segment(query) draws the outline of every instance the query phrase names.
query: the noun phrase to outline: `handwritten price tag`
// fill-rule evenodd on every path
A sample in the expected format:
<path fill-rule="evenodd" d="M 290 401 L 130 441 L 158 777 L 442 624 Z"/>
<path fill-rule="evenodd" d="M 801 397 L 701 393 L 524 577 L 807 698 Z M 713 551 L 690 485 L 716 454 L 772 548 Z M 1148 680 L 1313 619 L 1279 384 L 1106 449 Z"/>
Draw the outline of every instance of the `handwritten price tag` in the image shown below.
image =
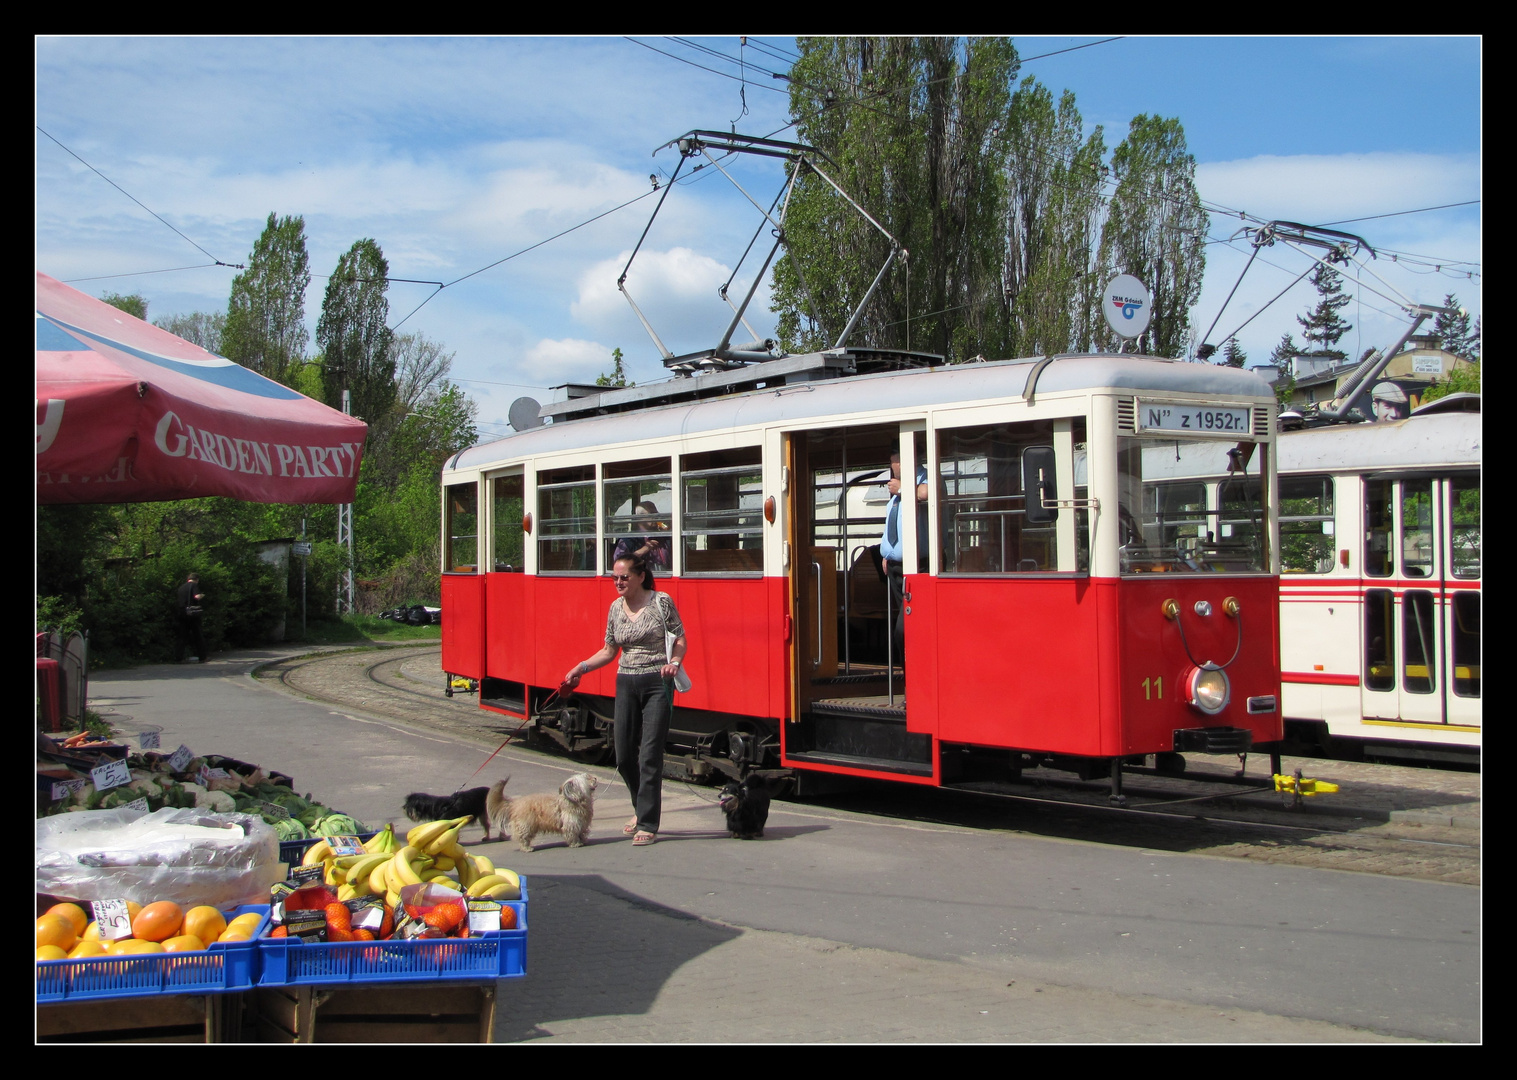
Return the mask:
<path fill-rule="evenodd" d="M 52 783 L 52 801 L 57 801 L 69 797 L 87 786 L 89 782 L 82 779 Z"/>
<path fill-rule="evenodd" d="M 124 760 L 117 760 L 95 768 L 91 770 L 91 781 L 96 789 L 102 791 L 129 783 L 131 779 L 129 764 Z"/>
<path fill-rule="evenodd" d="M 125 804 L 125 808 L 147 812 L 150 808 L 145 796 Z"/>
<path fill-rule="evenodd" d="M 144 751 L 148 750 L 159 749 L 160 745 L 160 733 L 156 732 L 143 732 L 139 734 L 139 748 Z"/>
<path fill-rule="evenodd" d="M 177 773 L 183 772 L 194 759 L 193 753 L 184 745 L 180 745 L 170 758 L 168 763 L 170 771 Z"/>
<path fill-rule="evenodd" d="M 112 899 L 101 901 L 94 901 L 91 906 L 97 923 L 101 940 L 112 941 L 131 936 L 132 931 L 126 899 Z"/>
<path fill-rule="evenodd" d="M 202 766 L 197 776 L 198 782 L 203 786 L 209 786 L 210 781 L 216 779 L 225 779 L 229 775 L 225 769 L 217 768 L 211 768 Z"/>
<path fill-rule="evenodd" d="M 286 808 L 270 802 L 258 802 L 257 806 L 259 813 L 267 818 L 272 818 L 277 821 L 286 820 L 291 816 Z"/>

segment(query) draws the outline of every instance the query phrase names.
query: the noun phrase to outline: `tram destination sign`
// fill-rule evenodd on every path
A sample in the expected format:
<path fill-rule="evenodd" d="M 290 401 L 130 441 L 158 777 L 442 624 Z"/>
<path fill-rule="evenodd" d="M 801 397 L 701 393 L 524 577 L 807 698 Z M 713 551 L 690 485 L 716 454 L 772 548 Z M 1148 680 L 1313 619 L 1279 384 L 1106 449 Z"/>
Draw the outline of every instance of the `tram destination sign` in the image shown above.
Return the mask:
<path fill-rule="evenodd" d="M 1137 403 L 1136 428 L 1138 432 L 1171 432 L 1203 437 L 1241 438 L 1251 435 L 1251 412 L 1250 408 L 1167 402 L 1146 402 L 1139 399 Z"/>

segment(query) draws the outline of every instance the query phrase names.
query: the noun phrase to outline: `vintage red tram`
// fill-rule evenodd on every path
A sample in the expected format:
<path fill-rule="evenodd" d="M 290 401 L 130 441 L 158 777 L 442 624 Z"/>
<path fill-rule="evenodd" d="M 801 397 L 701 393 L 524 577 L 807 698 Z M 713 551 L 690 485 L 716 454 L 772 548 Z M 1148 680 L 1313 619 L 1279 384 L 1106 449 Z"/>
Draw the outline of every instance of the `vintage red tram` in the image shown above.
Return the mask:
<path fill-rule="evenodd" d="M 544 423 L 460 453 L 443 472 L 443 668 L 478 681 L 481 707 L 526 719 L 573 753 L 596 754 L 606 745 L 615 666 L 587 675 L 565 709 L 542 710 L 562 674 L 599 642 L 613 591 L 606 576 L 617 541 L 637 533 L 662 537 L 672 558 L 657 584 L 674 598 L 687 624 L 693 689 L 676 700 L 668 768 L 696 778 L 786 769 L 802 781 L 838 773 L 934 785 L 1049 763 L 1111 775 L 1118 795 L 1122 762 L 1177 752 L 1239 753 L 1281 739 L 1274 395 L 1252 372 L 1130 355 L 1094 354 L 945 366 L 921 354 L 848 347 L 634 388 L 597 391 L 542 407 Z M 926 481 L 922 503 L 908 481 L 901 521 L 904 647 L 894 644 L 892 598 L 876 552 L 885 524 L 892 453 L 903 476 Z M 1174 503 L 1175 477 L 1207 477 L 1217 497 L 1200 506 Z"/>

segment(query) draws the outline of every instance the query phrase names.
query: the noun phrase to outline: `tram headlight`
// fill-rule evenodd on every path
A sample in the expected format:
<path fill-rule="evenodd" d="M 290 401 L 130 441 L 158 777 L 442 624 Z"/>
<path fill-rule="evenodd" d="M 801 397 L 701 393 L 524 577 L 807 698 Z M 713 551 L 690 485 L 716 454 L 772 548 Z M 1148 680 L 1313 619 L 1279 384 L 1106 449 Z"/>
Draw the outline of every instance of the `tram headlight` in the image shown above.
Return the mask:
<path fill-rule="evenodd" d="M 1185 683 L 1188 703 L 1206 715 L 1216 715 L 1226 707 L 1230 699 L 1230 683 L 1225 670 L 1209 662 L 1190 670 Z"/>

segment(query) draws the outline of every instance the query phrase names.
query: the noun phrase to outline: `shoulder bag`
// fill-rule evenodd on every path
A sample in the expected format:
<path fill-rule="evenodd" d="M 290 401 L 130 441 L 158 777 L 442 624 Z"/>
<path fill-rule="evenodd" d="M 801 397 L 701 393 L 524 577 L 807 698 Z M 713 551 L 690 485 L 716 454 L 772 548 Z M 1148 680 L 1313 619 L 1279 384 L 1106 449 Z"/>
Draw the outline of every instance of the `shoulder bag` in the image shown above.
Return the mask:
<path fill-rule="evenodd" d="M 673 649 L 678 636 L 668 630 L 668 603 L 672 603 L 664 593 L 657 593 L 657 597 L 665 631 L 666 663 L 673 663 Z M 692 681 L 682 662 L 673 679 L 675 689 L 681 693 L 689 691 L 692 687 Z"/>

